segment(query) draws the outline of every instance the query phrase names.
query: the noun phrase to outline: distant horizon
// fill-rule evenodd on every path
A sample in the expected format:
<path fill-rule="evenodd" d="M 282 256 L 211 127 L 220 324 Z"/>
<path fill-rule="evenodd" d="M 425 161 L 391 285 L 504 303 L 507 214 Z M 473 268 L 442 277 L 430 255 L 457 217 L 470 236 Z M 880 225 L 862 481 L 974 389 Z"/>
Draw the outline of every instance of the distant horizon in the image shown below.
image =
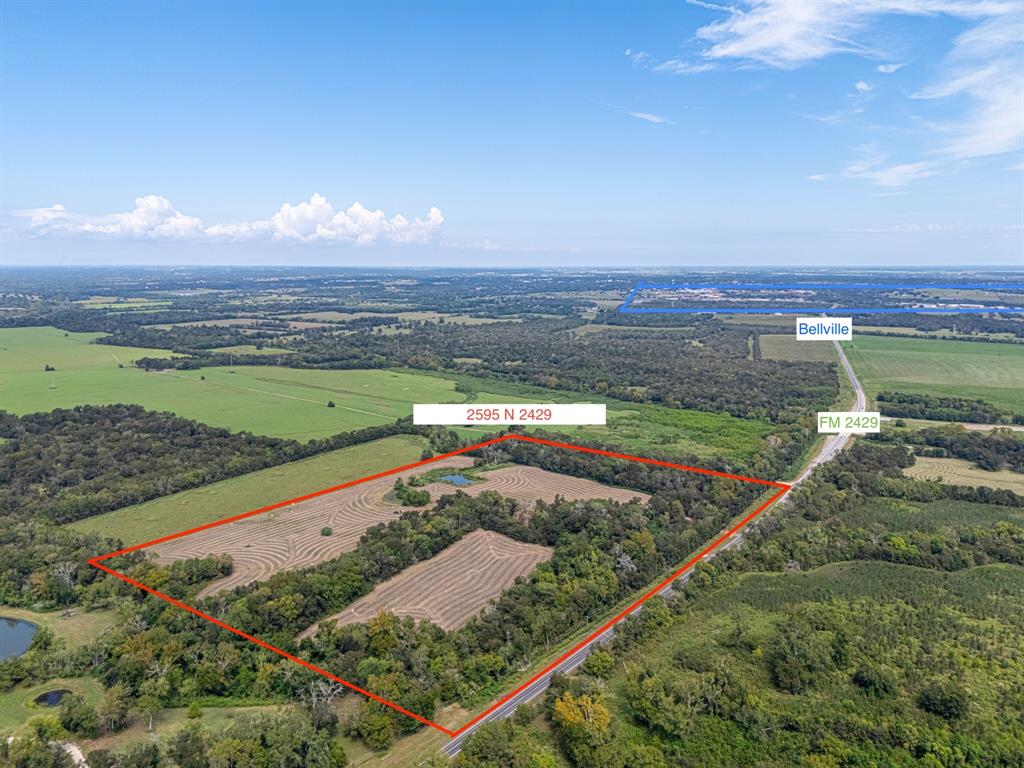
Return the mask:
<path fill-rule="evenodd" d="M 763 265 L 738 265 L 728 266 L 659 264 L 619 267 L 597 264 L 511 265 L 507 266 L 489 265 L 472 266 L 431 264 L 425 265 L 315 264 L 262 264 L 214 263 L 200 264 L 192 263 L 144 264 L 125 263 L 28 264 L 0 264 L 0 270 L 44 270 L 55 269 L 114 270 L 127 268 L 141 270 L 206 269 L 273 270 L 288 269 L 301 270 L 305 269 L 351 271 L 434 271 L 445 270 L 466 272 L 507 271 L 549 272 L 554 271 L 596 271 L 612 273 L 663 273 L 667 271 L 690 272 L 731 272 L 742 271 L 860 273 L 864 272 L 879 273 L 933 272 L 970 273 L 980 272 L 1024 275 L 1024 268 L 997 264 L 966 267 L 949 265 L 872 267 L 868 266 L 842 267 L 837 266 Z"/>

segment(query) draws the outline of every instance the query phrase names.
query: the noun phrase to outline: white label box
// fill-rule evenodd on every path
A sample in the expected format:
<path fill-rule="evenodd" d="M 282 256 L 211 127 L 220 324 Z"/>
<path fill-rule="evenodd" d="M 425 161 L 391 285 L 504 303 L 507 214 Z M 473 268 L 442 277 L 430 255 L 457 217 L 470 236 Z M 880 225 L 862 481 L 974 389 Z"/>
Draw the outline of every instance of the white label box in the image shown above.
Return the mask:
<path fill-rule="evenodd" d="M 601 404 L 413 404 L 413 423 L 419 425 L 606 425 L 606 406 Z"/>
<path fill-rule="evenodd" d="M 817 417 L 818 433 L 825 433 L 836 434 L 840 433 L 861 434 L 879 433 L 881 423 L 880 414 L 876 412 L 818 412 Z"/>
<path fill-rule="evenodd" d="M 796 340 L 852 340 L 853 318 L 822 318 L 796 318 Z"/>

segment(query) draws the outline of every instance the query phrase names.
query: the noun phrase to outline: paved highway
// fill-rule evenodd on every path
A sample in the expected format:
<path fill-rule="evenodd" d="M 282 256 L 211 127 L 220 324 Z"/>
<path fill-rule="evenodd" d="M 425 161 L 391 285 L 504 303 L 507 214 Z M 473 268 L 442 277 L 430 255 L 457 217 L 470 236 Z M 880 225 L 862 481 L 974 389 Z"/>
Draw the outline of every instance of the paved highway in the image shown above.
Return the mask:
<path fill-rule="evenodd" d="M 611 640 L 616 632 L 613 625 L 603 633 L 591 640 L 486 716 L 455 737 L 442 748 L 444 754 L 453 757 L 460 751 L 464 742 L 484 723 L 510 717 L 520 705 L 531 702 L 545 691 L 553 675 L 569 673 L 581 665 L 596 647 Z M 794 487 L 806 480 L 817 466 L 834 458 L 849 442 L 851 434 L 837 434 L 827 438 L 819 450 L 791 483 Z M 856 398 L 853 411 L 866 411 L 866 396 L 839 342 L 833 342 L 841 364 L 855 392 Z M 744 540 L 742 530 L 703 558 L 708 560 L 719 552 L 738 546 Z M 692 575 L 692 567 L 674 581 L 661 589 L 659 594 L 668 594 L 675 585 L 685 584 Z M 639 611 L 643 606 L 638 606 L 634 612 Z"/>

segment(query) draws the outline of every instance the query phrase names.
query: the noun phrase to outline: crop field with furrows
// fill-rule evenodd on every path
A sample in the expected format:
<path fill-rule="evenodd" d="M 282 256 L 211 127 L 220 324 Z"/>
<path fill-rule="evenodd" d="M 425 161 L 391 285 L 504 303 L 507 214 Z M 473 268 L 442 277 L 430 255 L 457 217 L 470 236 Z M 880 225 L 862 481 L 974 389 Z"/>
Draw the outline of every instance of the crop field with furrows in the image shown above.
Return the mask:
<path fill-rule="evenodd" d="M 159 563 L 223 554 L 232 555 L 233 573 L 203 588 L 198 597 L 204 597 L 256 581 L 266 580 L 279 571 L 310 566 L 355 549 L 363 533 L 370 527 L 396 519 L 404 508 L 389 497 L 398 476 L 407 480 L 416 473 L 411 471 L 377 479 L 276 510 L 186 536 L 156 546 L 151 552 Z M 530 512 L 537 500 L 553 501 L 556 496 L 571 500 L 607 498 L 624 503 L 636 499 L 645 502 L 650 496 L 641 492 L 604 485 L 591 480 L 566 476 L 533 467 L 511 466 L 485 472 L 483 479 L 462 488 L 441 481 L 423 486 L 434 500 L 460 490 L 474 496 L 487 491 L 495 491 L 520 503 L 525 515 Z M 456 456 L 431 464 L 432 469 L 463 469 L 472 465 L 472 458 Z"/>
<path fill-rule="evenodd" d="M 1024 474 L 1007 470 L 991 471 L 980 469 L 970 462 L 961 459 L 926 457 L 920 456 L 915 459 L 914 465 L 903 470 L 904 474 L 915 479 L 937 481 L 953 485 L 974 486 L 984 486 L 1013 491 L 1019 494 L 1024 494 Z"/>
<path fill-rule="evenodd" d="M 157 546 L 151 551 L 160 563 L 227 553 L 233 558 L 233 570 L 231 574 L 210 584 L 199 593 L 200 598 L 245 584 L 268 579 L 278 571 L 309 566 L 338 556 L 354 549 L 365 530 L 379 523 L 385 523 L 398 517 L 402 510 L 401 506 L 385 499 L 400 474 L 374 480 L 262 514 L 183 537 Z M 473 464 L 467 457 L 453 457 L 436 463 L 436 467 L 462 468 Z M 446 486 L 448 493 L 453 491 L 453 486 Z M 330 529 L 329 535 L 324 535 L 326 527 Z"/>
<path fill-rule="evenodd" d="M 475 615 L 490 601 L 496 598 L 519 578 L 528 575 L 538 564 L 552 557 L 553 550 L 542 546 L 522 543 L 492 531 L 476 530 L 450 546 L 431 559 L 418 563 L 378 586 L 369 594 L 356 601 L 342 612 L 326 620 L 343 625 L 366 622 L 382 612 L 389 612 L 398 616 L 430 621 L 446 630 L 457 629 Z M 314 626 L 302 633 L 301 637 L 309 637 L 317 632 Z"/>
<path fill-rule="evenodd" d="M 649 495 L 638 491 L 606 485 L 587 479 L 568 476 L 534 467 L 517 465 L 486 471 L 484 479 L 459 489 L 470 495 L 475 496 L 486 491 L 495 491 L 506 497 L 518 501 L 527 513 L 539 499 L 549 503 L 557 496 L 572 501 L 600 498 L 626 503 L 638 498 L 644 504 L 650 499 Z M 435 498 L 454 492 L 455 487 L 442 481 L 422 486 Z"/>

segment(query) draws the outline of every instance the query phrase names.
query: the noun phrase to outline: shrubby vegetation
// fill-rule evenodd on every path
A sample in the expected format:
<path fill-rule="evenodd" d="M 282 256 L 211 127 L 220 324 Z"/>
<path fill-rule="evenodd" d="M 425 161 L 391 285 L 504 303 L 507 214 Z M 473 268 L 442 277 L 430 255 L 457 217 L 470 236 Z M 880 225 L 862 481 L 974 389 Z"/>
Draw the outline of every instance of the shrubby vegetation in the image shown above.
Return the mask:
<path fill-rule="evenodd" d="M 983 400 L 883 391 L 876 395 L 881 414 L 898 418 L 910 418 L 943 421 L 958 421 L 988 424 L 1024 424 L 1024 415 L 1014 415 Z"/>
<path fill-rule="evenodd" d="M 424 434 L 444 441 L 442 431 L 414 427 L 408 419 L 385 425 L 370 427 L 303 444 L 292 440 L 231 432 L 170 414 L 153 412 L 134 405 L 82 406 L 17 417 L 0 410 L 0 483 L 0 515 L 12 515 L 22 520 L 31 517 L 65 523 L 293 460 L 397 434 Z"/>
<path fill-rule="evenodd" d="M 541 709 L 476 733 L 454 764 L 459 768 L 490 767 L 489 756 L 520 744 L 526 755 L 557 753 L 547 764 L 594 768 L 693 766 L 743 766 L 827 768 L 867 765 L 961 768 L 1020 768 L 1024 760 L 1024 612 L 1024 532 L 1019 497 L 1001 497 L 1010 507 L 979 490 L 988 503 L 970 503 L 946 496 L 938 483 L 939 501 L 910 501 L 922 495 L 919 483 L 901 477 L 899 467 L 910 459 L 905 447 L 863 440 L 836 461 L 824 466 L 783 505 L 748 534 L 748 544 L 701 565 L 685 588 L 663 601 L 654 599 L 621 627 L 613 644 L 594 654 L 577 675 L 554 680 Z M 537 726 L 535 716 L 548 721 L 552 735 L 536 743 Z"/>

